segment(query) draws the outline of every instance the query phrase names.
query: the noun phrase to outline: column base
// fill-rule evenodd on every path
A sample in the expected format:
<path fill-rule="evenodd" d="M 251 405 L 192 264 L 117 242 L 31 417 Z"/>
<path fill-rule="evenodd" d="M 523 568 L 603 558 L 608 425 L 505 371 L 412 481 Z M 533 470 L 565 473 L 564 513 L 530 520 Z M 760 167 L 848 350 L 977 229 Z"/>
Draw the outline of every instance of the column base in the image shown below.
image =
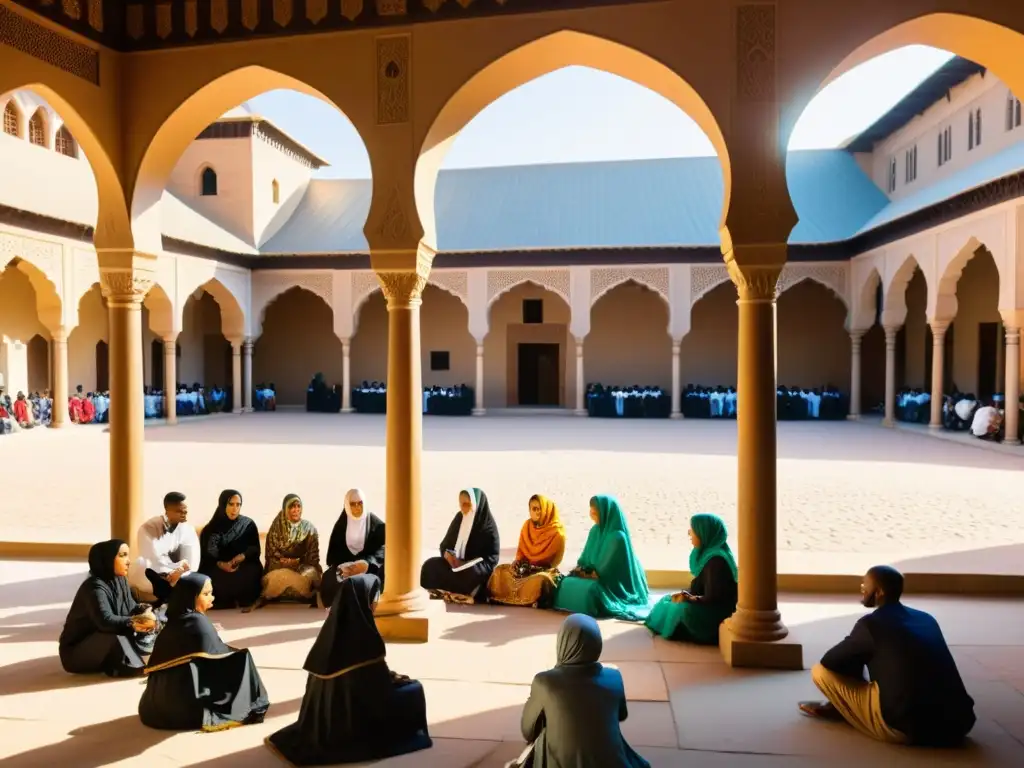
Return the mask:
<path fill-rule="evenodd" d="M 675 412 L 670 414 L 670 419 L 675 420 L 680 420 L 684 418 L 682 413 L 680 412 Z"/>
<path fill-rule="evenodd" d="M 252 413 L 254 412 L 254 408 L 252 407 L 246 407 L 241 411 L 244 413 Z"/>
<path fill-rule="evenodd" d="M 882 425 L 884 427 L 891 428 L 895 428 L 895 421 L 887 418 L 883 418 Z"/>
<path fill-rule="evenodd" d="M 937 424 L 929 423 L 927 427 L 931 430 L 939 430 L 943 428 L 943 426 L 941 423 Z"/>
<path fill-rule="evenodd" d="M 587 416 L 589 415 L 587 410 L 585 409 L 575 409 L 573 412 L 575 416 Z"/>
<path fill-rule="evenodd" d="M 720 624 L 719 637 L 719 647 L 723 658 L 728 665 L 733 667 L 796 670 L 803 670 L 803 660 L 802 645 L 789 637 L 786 628 L 777 622 L 783 633 L 782 638 L 775 640 L 749 639 L 736 633 L 733 626 L 733 617 Z"/>
<path fill-rule="evenodd" d="M 1002 441 L 1003 445 L 1009 445 L 1013 446 L 1017 445 L 1021 445 L 1021 440 L 1016 438 L 1009 438 Z"/>
<path fill-rule="evenodd" d="M 243 414 L 244 410 L 240 408 L 232 409 L 232 413 L 238 415 Z"/>
<path fill-rule="evenodd" d="M 861 420 L 861 415 L 859 414 L 848 414 L 846 418 L 849 420 L 853 421 L 857 421 Z"/>
<path fill-rule="evenodd" d="M 51 421 L 47 428 L 56 429 L 62 429 L 66 427 L 72 422 L 68 421 L 60 423 L 56 423 Z"/>
<path fill-rule="evenodd" d="M 375 613 L 375 623 L 383 639 L 390 641 L 415 642 L 419 643 L 428 642 L 430 638 L 430 625 L 437 622 L 439 613 L 443 607 L 443 603 L 428 600 L 425 591 L 419 590 L 402 597 L 386 604 L 382 596 Z M 407 608 L 393 613 L 388 608 L 397 608 L 403 605 Z M 418 599 L 421 592 L 423 599 Z"/>
<path fill-rule="evenodd" d="M 473 408 L 471 412 L 473 416 L 482 416 L 486 414 L 486 408 Z"/>

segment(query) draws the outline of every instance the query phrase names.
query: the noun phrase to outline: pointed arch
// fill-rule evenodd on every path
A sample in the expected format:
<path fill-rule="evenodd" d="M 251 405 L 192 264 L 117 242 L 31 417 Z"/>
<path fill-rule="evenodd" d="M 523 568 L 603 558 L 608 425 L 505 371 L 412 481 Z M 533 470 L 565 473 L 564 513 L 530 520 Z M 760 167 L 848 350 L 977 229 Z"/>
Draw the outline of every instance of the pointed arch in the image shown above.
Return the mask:
<path fill-rule="evenodd" d="M 78 147 L 70 131 L 66 125 L 61 125 L 57 132 L 55 139 L 55 151 L 65 156 L 78 159 Z"/>
<path fill-rule="evenodd" d="M 886 313 L 893 316 L 899 315 L 906 316 L 906 293 L 907 287 L 917 270 L 922 270 L 919 261 L 912 253 L 907 253 L 893 271 L 884 289 L 883 298 L 883 308 Z"/>
<path fill-rule="evenodd" d="M 12 97 L 7 100 L 4 108 L 3 117 L 3 133 L 17 138 L 21 138 L 21 114 L 15 99 Z"/>
<path fill-rule="evenodd" d="M 206 197 L 217 196 L 219 191 L 218 184 L 218 176 L 215 170 L 212 166 L 206 165 L 200 170 L 198 190 L 199 196 Z"/>
<path fill-rule="evenodd" d="M 220 309 L 222 334 L 229 340 L 240 340 L 246 337 L 246 331 L 245 312 L 239 300 L 229 288 L 217 277 L 213 277 L 200 285 L 196 290 L 208 293 L 213 297 Z M 179 306 L 178 328 L 182 327 L 187 299 Z"/>
<path fill-rule="evenodd" d="M 144 299 L 144 305 L 149 311 L 149 326 L 153 333 L 162 339 L 175 333 L 178 327 L 175 323 L 174 307 L 172 301 L 162 286 L 158 283 L 154 283 Z"/>
<path fill-rule="evenodd" d="M 48 119 L 43 108 L 39 107 L 29 120 L 28 127 L 28 138 L 30 143 L 37 146 L 48 148 L 49 143 L 48 138 Z"/>

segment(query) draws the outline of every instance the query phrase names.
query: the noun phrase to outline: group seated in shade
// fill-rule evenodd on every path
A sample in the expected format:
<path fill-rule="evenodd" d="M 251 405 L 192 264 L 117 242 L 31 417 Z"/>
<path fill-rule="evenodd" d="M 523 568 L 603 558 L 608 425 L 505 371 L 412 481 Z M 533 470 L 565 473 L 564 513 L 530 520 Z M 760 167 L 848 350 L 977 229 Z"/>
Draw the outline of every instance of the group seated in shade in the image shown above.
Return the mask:
<path fill-rule="evenodd" d="M 364 380 L 361 384 L 353 388 L 351 399 L 353 408 L 356 412 L 382 414 L 386 412 L 386 398 L 387 388 L 384 382 Z"/>
<path fill-rule="evenodd" d="M 254 410 L 259 411 L 276 411 L 276 386 L 272 381 L 268 384 L 261 382 L 256 384 L 254 391 Z"/>
<path fill-rule="evenodd" d="M 931 396 L 929 392 L 916 388 L 906 388 L 896 393 L 895 406 L 895 416 L 897 420 L 909 423 L 916 423 L 927 424 L 930 419 L 930 407 Z"/>
<path fill-rule="evenodd" d="M 463 383 L 452 387 L 431 386 L 423 389 L 423 414 L 435 415 L 467 416 L 471 414 L 475 401 L 475 394 L 474 389 Z"/>
<path fill-rule="evenodd" d="M 175 408 L 175 415 L 181 417 L 225 412 L 231 410 L 233 406 L 232 392 L 216 384 L 208 389 L 196 382 L 190 385 L 180 383 L 176 385 L 173 397 Z M 165 417 L 167 393 L 159 387 L 145 387 L 144 392 L 144 416 L 149 419 L 161 418 Z"/>
<path fill-rule="evenodd" d="M 668 418 L 671 413 L 671 396 L 659 387 L 651 385 L 607 386 L 600 383 L 587 384 L 587 407 L 588 415 L 593 417 L 610 418 L 622 417 L 629 418 Z"/>
<path fill-rule="evenodd" d="M 832 420 L 841 420 L 847 417 L 849 410 L 848 399 L 831 384 L 827 384 L 823 387 L 810 389 L 806 388 L 779 386 L 777 390 L 777 419 L 782 420 L 805 420 L 809 419 Z"/>
<path fill-rule="evenodd" d="M 683 392 L 680 409 L 684 418 L 736 418 L 737 394 L 735 387 L 720 385 L 710 387 L 701 385 L 687 384 Z"/>
<path fill-rule="evenodd" d="M 48 389 L 41 396 L 39 392 L 34 392 L 26 396 L 23 392 L 19 391 L 13 401 L 0 386 L 0 435 L 10 434 L 39 426 L 48 426 L 52 419 L 52 402 Z"/>
<path fill-rule="evenodd" d="M 1000 393 L 994 394 L 989 402 L 979 399 L 972 393 L 960 393 L 954 385 L 953 393 L 943 396 L 942 417 L 942 428 L 953 431 L 970 431 L 976 438 L 992 440 L 1002 440 L 1005 435 L 1005 413 L 1007 406 L 1004 395 Z M 1019 415 L 1017 440 L 1024 436 L 1024 395 L 1017 404 Z"/>
<path fill-rule="evenodd" d="M 342 389 L 340 385 L 329 386 L 324 377 L 323 373 L 317 372 L 307 388 L 306 397 L 306 412 L 338 413 L 342 407 Z"/>
<path fill-rule="evenodd" d="M 223 642 L 206 614 L 215 602 L 212 581 L 205 574 L 190 572 L 178 579 L 172 591 L 166 612 L 167 623 L 160 632 L 145 669 L 147 684 L 138 706 L 140 720 L 149 727 L 167 730 L 216 731 L 243 725 L 263 722 L 270 705 L 268 696 L 249 650 L 231 648 Z"/>

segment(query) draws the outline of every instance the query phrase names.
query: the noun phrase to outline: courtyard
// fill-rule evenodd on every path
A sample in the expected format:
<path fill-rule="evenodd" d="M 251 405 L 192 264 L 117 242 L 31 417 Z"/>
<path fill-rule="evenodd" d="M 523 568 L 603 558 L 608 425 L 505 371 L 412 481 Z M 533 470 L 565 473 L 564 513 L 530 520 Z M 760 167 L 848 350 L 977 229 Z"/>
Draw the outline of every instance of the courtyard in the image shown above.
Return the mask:
<path fill-rule="evenodd" d="M 887 430 L 870 422 L 782 422 L 778 430 L 778 539 L 780 572 L 858 574 L 875 561 L 891 561 L 906 571 L 1002 574 L 1024 574 L 1024 504 L 1024 449 L 987 451 L 969 442 L 941 440 L 911 431 Z M 736 422 L 712 420 L 601 420 L 551 415 L 424 418 L 423 495 L 423 549 L 433 552 L 457 508 L 457 492 L 466 485 L 484 488 L 499 526 L 503 549 L 512 557 L 531 493 L 542 493 L 556 500 L 568 532 L 570 557 L 582 549 L 589 526 L 586 502 L 597 492 L 617 495 L 626 511 L 637 550 L 647 569 L 686 569 L 688 515 L 702 510 L 718 513 L 736 533 Z M 148 514 L 158 514 L 164 493 L 177 489 L 187 494 L 194 525 L 208 521 L 223 487 L 242 492 L 245 512 L 266 532 L 286 493 L 299 493 L 323 540 L 329 536 L 347 488 L 360 487 L 367 495 L 369 509 L 384 517 L 384 417 L 369 415 L 330 415 L 280 411 L 182 420 L 177 426 L 151 425 L 145 431 L 145 501 Z M 57 430 L 32 430 L 0 441 L 0 463 L 6 481 L 0 521 L 0 541 L 92 542 L 109 537 L 108 433 L 105 426 L 89 425 Z"/>

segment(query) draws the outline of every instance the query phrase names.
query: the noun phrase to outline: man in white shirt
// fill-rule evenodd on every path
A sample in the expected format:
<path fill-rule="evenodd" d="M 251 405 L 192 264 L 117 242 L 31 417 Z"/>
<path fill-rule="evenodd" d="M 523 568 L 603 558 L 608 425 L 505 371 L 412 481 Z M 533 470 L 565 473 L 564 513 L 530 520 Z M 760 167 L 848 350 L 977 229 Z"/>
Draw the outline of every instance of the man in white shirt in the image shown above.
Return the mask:
<path fill-rule="evenodd" d="M 974 436 L 981 439 L 994 440 L 998 439 L 998 433 L 1002 423 L 1002 416 L 996 408 L 991 406 L 983 406 L 975 412 L 971 427 L 971 431 Z"/>
<path fill-rule="evenodd" d="M 168 599 L 174 586 L 182 575 L 198 567 L 201 555 L 199 540 L 194 527 L 187 523 L 188 510 L 184 493 L 170 492 L 164 498 L 164 514 L 151 518 L 141 526 L 138 532 L 139 557 L 130 567 L 129 582 L 144 595 L 154 595 L 160 605 Z"/>

